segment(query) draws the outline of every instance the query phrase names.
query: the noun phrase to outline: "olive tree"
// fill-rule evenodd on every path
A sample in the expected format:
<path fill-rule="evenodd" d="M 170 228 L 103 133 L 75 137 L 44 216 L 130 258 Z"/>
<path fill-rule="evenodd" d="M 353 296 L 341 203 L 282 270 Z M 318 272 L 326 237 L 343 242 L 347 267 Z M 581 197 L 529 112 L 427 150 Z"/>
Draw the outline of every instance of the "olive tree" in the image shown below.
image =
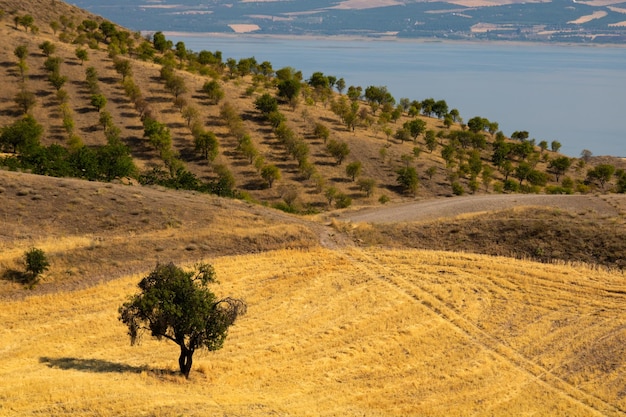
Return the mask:
<path fill-rule="evenodd" d="M 565 156 L 561 156 L 550 161 L 548 166 L 548 170 L 555 175 L 556 182 L 558 182 L 561 175 L 565 174 L 571 165 L 571 159 Z"/>
<path fill-rule="evenodd" d="M 587 175 L 587 181 L 592 182 L 598 182 L 603 190 L 606 183 L 609 182 L 615 171 L 615 166 L 608 164 L 598 164 L 595 168 L 588 170 Z"/>
<path fill-rule="evenodd" d="M 75 51 L 75 56 L 81 61 L 81 65 L 82 67 L 83 63 L 89 59 L 89 55 L 87 50 L 79 47 Z"/>
<path fill-rule="evenodd" d="M 273 112 L 278 110 L 278 103 L 276 99 L 266 92 L 255 100 L 255 108 L 259 111 L 265 116 L 266 116 Z"/>
<path fill-rule="evenodd" d="M 338 141 L 331 139 L 326 147 L 328 152 L 335 160 L 337 165 L 341 165 L 342 162 L 345 158 L 350 152 L 348 144 L 344 142 Z"/>
<path fill-rule="evenodd" d="M 26 270 L 28 277 L 24 280 L 30 284 L 35 284 L 38 280 L 39 275 L 49 269 L 49 263 L 46 256 L 44 251 L 40 249 L 36 248 L 32 248 L 24 254 L 24 258 L 26 266 Z"/>
<path fill-rule="evenodd" d="M 45 41 L 39 45 L 39 47 L 43 54 L 47 57 L 51 56 L 55 51 L 56 49 L 55 45 L 51 42 L 49 41 Z"/>
<path fill-rule="evenodd" d="M 365 193 L 367 197 L 370 197 L 374 191 L 376 187 L 376 182 L 374 179 L 370 178 L 362 178 L 357 182 L 359 189 Z"/>
<path fill-rule="evenodd" d="M 301 83 L 296 79 L 292 78 L 292 79 L 283 80 L 278 82 L 277 86 L 278 92 L 278 96 L 284 98 L 288 101 L 292 102 L 296 98 L 300 92 L 301 88 Z"/>
<path fill-rule="evenodd" d="M 130 61 L 128 60 L 116 58 L 113 63 L 114 65 L 115 71 L 122 76 L 122 81 L 123 83 L 126 79 L 126 78 L 131 76 L 132 74 L 132 65 Z"/>
<path fill-rule="evenodd" d="M 15 95 L 14 100 L 15 102 L 25 116 L 35 105 L 37 101 L 34 93 L 23 88 Z"/>
<path fill-rule="evenodd" d="M 273 183 L 277 180 L 280 180 L 281 176 L 281 172 L 279 168 L 272 164 L 269 164 L 264 166 L 261 170 L 261 176 L 268 184 L 269 188 L 272 188 Z"/>
<path fill-rule="evenodd" d="M 347 165 L 346 170 L 346 175 L 352 179 L 352 181 L 355 181 L 356 177 L 360 175 L 361 173 L 362 167 L 362 163 L 359 161 L 355 161 Z"/>
<path fill-rule="evenodd" d="M 246 303 L 242 300 L 228 297 L 220 299 L 209 289 L 208 285 L 217 282 L 214 268 L 208 264 L 197 265 L 195 271 L 186 271 L 172 263 L 167 264 L 157 264 L 156 268 L 138 284 L 141 291 L 132 297 L 119 308 L 119 318 L 128 328 L 131 344 L 136 344 L 144 331 L 149 331 L 151 335 L 159 340 L 164 339 L 172 341 L 180 347 L 179 366 L 181 374 L 188 379 L 195 351 L 202 348 L 212 351 L 222 348 L 229 328 L 237 318 L 246 313 Z"/>
<path fill-rule="evenodd" d="M 90 104 L 99 112 L 106 106 L 107 102 L 107 100 L 105 96 L 101 94 L 93 94 L 90 98 Z"/>
<path fill-rule="evenodd" d="M 414 167 L 403 167 L 396 171 L 397 175 L 397 182 L 405 191 L 409 192 L 414 195 L 416 194 L 419 184 L 419 178 L 417 172 Z"/>
<path fill-rule="evenodd" d="M 219 152 L 219 143 L 215 134 L 210 131 L 206 131 L 202 130 L 194 134 L 194 139 L 195 147 L 196 151 L 200 152 L 204 158 L 209 161 L 214 161 L 217 156 Z"/>
<path fill-rule="evenodd" d="M 225 94 L 223 90 L 218 81 L 213 80 L 207 81 L 203 84 L 201 91 L 206 95 L 209 102 L 213 104 L 217 104 L 223 99 Z"/>
<path fill-rule="evenodd" d="M 186 85 L 185 80 L 182 76 L 174 76 L 167 78 L 165 83 L 165 87 L 176 99 L 182 94 L 186 93 L 188 90 Z"/>
<path fill-rule="evenodd" d="M 28 55 L 28 47 L 25 45 L 18 45 L 14 50 L 14 55 L 20 60 L 25 60 Z"/>
<path fill-rule="evenodd" d="M 0 148 L 8 149 L 9 151 L 14 153 L 18 152 L 23 153 L 38 147 L 40 139 L 44 131 L 43 126 L 38 123 L 32 116 L 28 115 L 5 127 L 0 130 Z"/>

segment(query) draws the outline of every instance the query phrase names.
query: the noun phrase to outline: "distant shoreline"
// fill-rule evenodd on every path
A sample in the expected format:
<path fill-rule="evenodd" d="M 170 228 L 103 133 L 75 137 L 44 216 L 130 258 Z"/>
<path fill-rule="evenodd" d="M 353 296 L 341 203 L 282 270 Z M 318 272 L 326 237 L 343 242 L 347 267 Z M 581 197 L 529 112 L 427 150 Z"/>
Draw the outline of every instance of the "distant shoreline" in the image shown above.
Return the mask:
<path fill-rule="evenodd" d="M 485 40 L 436 39 L 420 38 L 401 38 L 391 35 L 370 36 L 348 35 L 313 35 L 309 34 L 301 35 L 271 34 L 261 34 L 252 32 L 240 33 L 212 32 L 192 32 L 170 31 L 161 32 L 168 37 L 191 37 L 202 38 L 209 37 L 230 38 L 234 39 L 241 38 L 271 39 L 286 40 L 307 40 L 334 41 L 332 40 L 347 42 L 353 41 L 374 42 L 392 42 L 434 44 L 438 43 L 453 44 L 499 45 L 522 46 L 545 46 L 607 48 L 626 48 L 626 44 L 599 44 L 577 43 L 553 42 L 529 41 Z M 142 34 L 154 33 L 154 31 L 141 31 Z"/>

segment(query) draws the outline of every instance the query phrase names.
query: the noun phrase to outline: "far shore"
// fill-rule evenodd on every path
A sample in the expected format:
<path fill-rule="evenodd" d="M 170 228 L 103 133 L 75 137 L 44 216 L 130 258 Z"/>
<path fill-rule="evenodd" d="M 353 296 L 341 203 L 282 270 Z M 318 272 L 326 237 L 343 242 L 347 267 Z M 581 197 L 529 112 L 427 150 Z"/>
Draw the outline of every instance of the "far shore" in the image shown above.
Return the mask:
<path fill-rule="evenodd" d="M 312 40 L 335 41 L 397 42 L 414 43 L 435 43 L 458 44 L 468 44 L 524 46 L 553 46 L 611 48 L 626 48 L 626 44 L 609 44 L 576 43 L 533 41 L 482 40 L 472 40 L 429 38 L 401 38 L 394 35 L 383 34 L 370 36 L 358 35 L 328 35 L 306 34 L 299 35 L 285 34 L 266 34 L 251 32 L 240 33 L 212 32 L 192 32 L 170 31 L 163 31 L 163 34 L 168 37 L 206 38 L 211 37 L 236 39 L 237 38 L 272 39 L 285 40 Z M 142 33 L 153 33 L 153 31 L 142 31 Z"/>

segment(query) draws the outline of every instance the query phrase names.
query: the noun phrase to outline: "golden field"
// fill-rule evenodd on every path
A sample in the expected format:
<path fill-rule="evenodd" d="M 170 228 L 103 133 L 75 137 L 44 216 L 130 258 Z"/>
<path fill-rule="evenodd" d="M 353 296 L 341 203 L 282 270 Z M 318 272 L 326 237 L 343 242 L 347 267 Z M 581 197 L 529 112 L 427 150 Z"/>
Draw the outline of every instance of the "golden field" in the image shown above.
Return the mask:
<path fill-rule="evenodd" d="M 140 276 L 127 276 L 83 290 L 35 296 L 1 303 L 0 415 L 145 415 L 149 416 L 264 415 L 425 415 L 429 416 L 546 415 L 579 416 L 622 415 L 626 407 L 624 369 L 626 319 L 622 312 L 626 289 L 623 273 L 580 267 L 549 265 L 485 256 L 414 250 L 365 250 L 347 246 L 335 249 L 281 250 L 264 253 L 207 259 L 215 266 L 221 283 L 216 292 L 245 298 L 249 312 L 234 326 L 222 351 L 198 354 L 189 381 L 176 374 L 177 345 L 145 338 L 140 346 L 130 347 L 124 326 L 117 321 L 117 307 L 133 292 Z"/>

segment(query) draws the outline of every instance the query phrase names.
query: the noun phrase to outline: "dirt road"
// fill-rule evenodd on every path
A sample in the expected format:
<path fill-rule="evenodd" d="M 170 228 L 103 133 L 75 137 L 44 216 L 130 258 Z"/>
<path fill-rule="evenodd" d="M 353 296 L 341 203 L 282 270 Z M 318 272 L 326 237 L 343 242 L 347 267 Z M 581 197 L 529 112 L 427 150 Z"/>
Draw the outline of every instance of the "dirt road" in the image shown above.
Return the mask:
<path fill-rule="evenodd" d="M 583 212 L 594 212 L 600 215 L 615 216 L 619 214 L 617 209 L 598 196 L 594 195 L 557 195 L 500 194 L 496 195 L 486 195 L 457 197 L 416 201 L 394 205 L 371 208 L 341 214 L 338 219 L 344 221 L 372 223 L 383 223 L 425 221 L 458 216 L 458 215 L 505 209 L 516 207 L 529 206 L 554 207 L 578 213 Z"/>

